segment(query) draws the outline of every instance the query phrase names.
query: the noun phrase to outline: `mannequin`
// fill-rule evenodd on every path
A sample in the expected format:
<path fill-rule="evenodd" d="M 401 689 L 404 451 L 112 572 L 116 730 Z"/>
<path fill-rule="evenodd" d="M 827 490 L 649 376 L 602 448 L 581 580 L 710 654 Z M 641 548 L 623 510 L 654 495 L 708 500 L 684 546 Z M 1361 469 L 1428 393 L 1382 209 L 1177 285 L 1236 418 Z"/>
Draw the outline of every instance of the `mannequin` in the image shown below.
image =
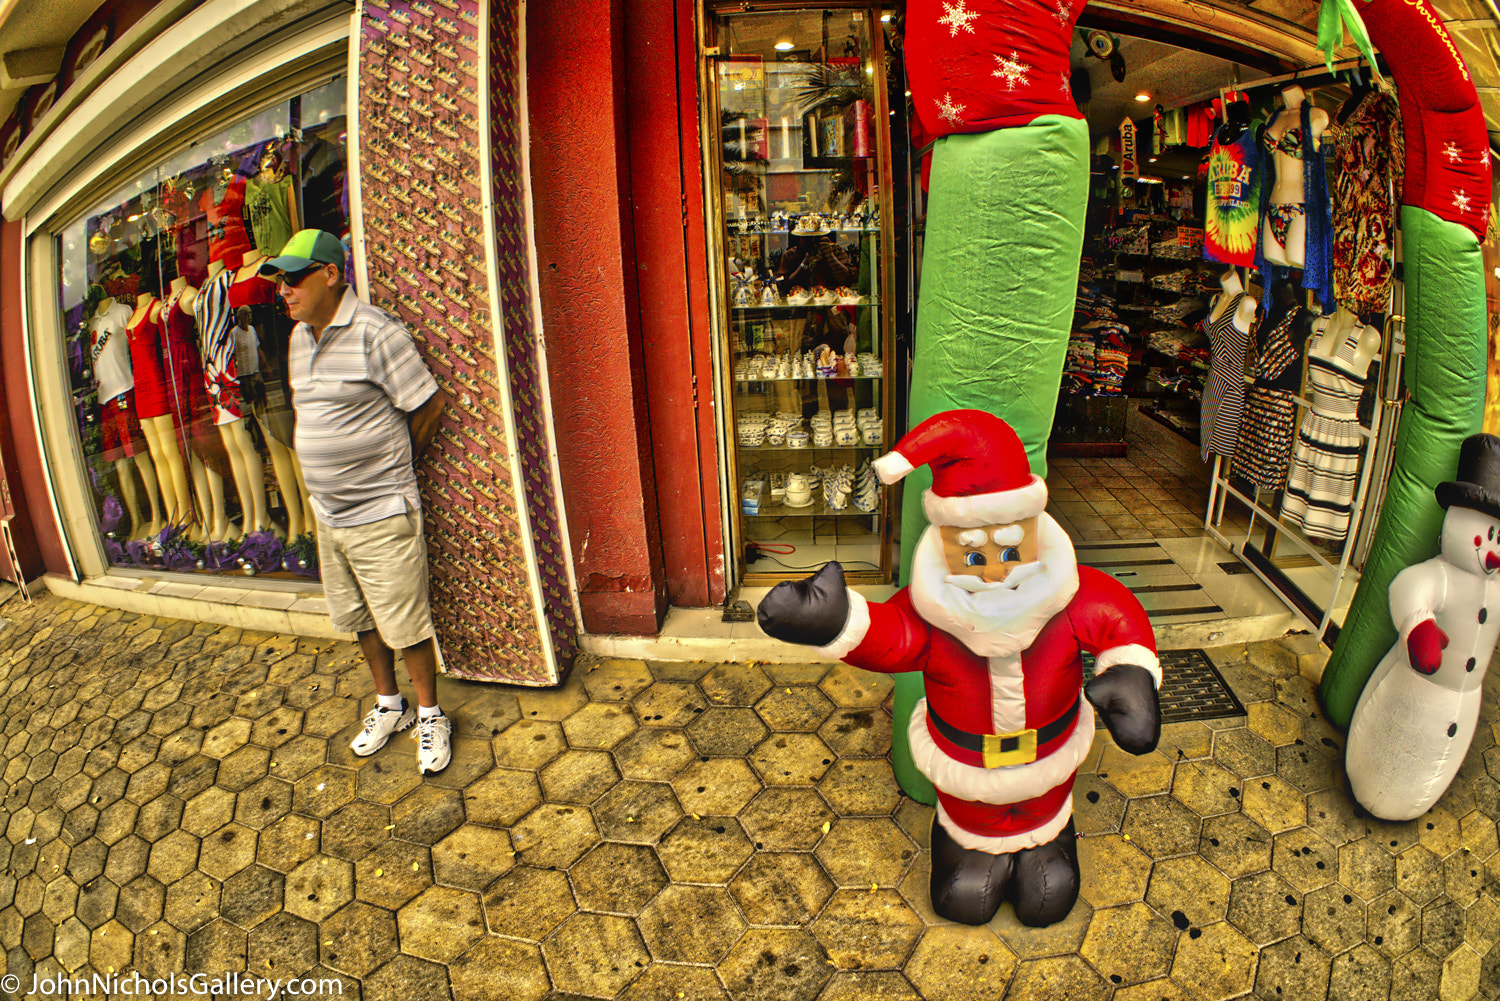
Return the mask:
<path fill-rule="evenodd" d="M 1201 414 L 1200 458 L 1207 463 L 1210 453 L 1229 459 L 1233 457 L 1243 415 L 1245 398 L 1244 368 L 1257 305 L 1256 298 L 1247 294 L 1237 269 L 1230 268 L 1220 277 L 1221 293 L 1215 298 L 1205 325 L 1212 351 L 1211 370 L 1204 389 Z"/>
<path fill-rule="evenodd" d="M 1356 316 L 1342 309 L 1332 316 L 1324 330 L 1310 341 L 1307 353 L 1310 407 L 1301 424 L 1293 450 L 1282 517 L 1287 524 L 1300 528 L 1309 536 L 1342 543 L 1349 531 L 1363 442 L 1357 412 L 1370 364 L 1381 347 L 1381 333 L 1374 327 L 1360 324 Z"/>
<path fill-rule="evenodd" d="M 235 366 L 228 292 L 236 273 L 221 260 L 210 262 L 208 279 L 196 298 L 195 312 L 198 325 L 205 383 L 214 414 L 214 421 L 228 457 L 230 469 L 240 501 L 243 527 L 246 532 L 268 529 L 262 462 L 245 424 L 246 409 L 241 398 Z M 217 525 L 210 535 L 216 539 L 231 538 L 239 533 L 226 524 L 226 535 L 217 535 Z M 238 266 L 240 256 L 233 259 Z"/>
<path fill-rule="evenodd" d="M 302 479 L 300 463 L 292 449 L 293 427 L 292 417 L 268 364 L 264 364 L 256 358 L 260 389 L 251 408 L 263 432 L 287 515 L 286 536 L 294 539 L 308 532 L 305 514 L 309 502 Z M 275 283 L 259 275 L 259 267 L 266 256 L 258 249 L 246 254 L 228 293 L 230 306 L 235 310 L 248 309 L 261 340 L 257 354 L 263 359 L 264 339 L 270 334 L 274 315 Z"/>
<path fill-rule="evenodd" d="M 206 215 L 209 228 L 209 259 L 211 264 L 237 259 L 252 246 L 242 215 L 245 203 L 245 179 L 237 177 L 233 167 L 227 164 L 199 200 L 199 206 Z"/>
<path fill-rule="evenodd" d="M 295 221 L 298 217 L 296 202 L 294 178 L 285 171 L 280 154 L 272 147 L 261 156 L 259 173 L 249 179 L 246 197 L 246 209 L 256 247 L 267 257 L 276 255 L 296 229 Z"/>
<path fill-rule="evenodd" d="M 158 477 L 167 524 L 187 526 L 196 521 L 187 482 L 187 475 L 178 443 L 175 423 L 171 414 L 166 374 L 162 366 L 161 325 L 162 304 L 151 292 L 140 293 L 127 328 L 135 389 L 136 412 Z"/>
<path fill-rule="evenodd" d="M 1293 281 L 1281 281 L 1273 291 L 1273 305 L 1256 330 L 1253 348 L 1255 381 L 1246 393 L 1246 405 L 1231 471 L 1262 489 L 1281 490 L 1285 485 L 1293 442 L 1296 395 L 1301 387 L 1302 353 L 1310 332 L 1311 318 L 1299 302 L 1300 294 Z"/>
<path fill-rule="evenodd" d="M 1307 114 L 1312 136 L 1303 136 L 1302 117 L 1306 93 L 1293 83 L 1281 91 L 1285 107 L 1275 115 L 1265 129 L 1263 139 L 1266 151 L 1271 155 L 1275 168 L 1275 183 L 1270 192 L 1269 205 L 1263 224 L 1262 247 L 1265 260 L 1272 264 L 1302 268 L 1306 259 L 1307 219 L 1307 202 L 1309 195 L 1305 190 L 1303 161 L 1319 154 L 1322 133 L 1329 123 L 1329 113 L 1313 106 Z M 1326 199 L 1326 193 L 1313 192 L 1312 197 Z"/>
<path fill-rule="evenodd" d="M 235 528 L 229 524 L 225 510 L 223 475 L 203 457 L 213 451 L 220 465 L 227 465 L 225 458 L 216 456 L 219 445 L 215 431 L 212 450 L 202 427 L 210 418 L 211 410 L 205 390 L 202 366 L 196 342 L 196 302 L 199 291 L 182 276 L 172 280 L 162 318 L 166 330 L 173 373 L 174 407 L 187 431 L 192 479 L 202 518 L 200 534 L 205 539 L 220 541 L 233 536 Z"/>
<path fill-rule="evenodd" d="M 126 333 L 132 314 L 130 307 L 109 296 L 100 301 L 90 322 L 90 351 L 104 433 L 104 456 L 115 465 L 122 499 L 132 520 L 132 539 L 145 539 L 160 532 L 163 526 L 156 470 L 143 443 L 134 407 L 134 382 Z M 143 518 L 132 470 L 132 461 L 148 497 L 151 516 L 149 521 Z"/>

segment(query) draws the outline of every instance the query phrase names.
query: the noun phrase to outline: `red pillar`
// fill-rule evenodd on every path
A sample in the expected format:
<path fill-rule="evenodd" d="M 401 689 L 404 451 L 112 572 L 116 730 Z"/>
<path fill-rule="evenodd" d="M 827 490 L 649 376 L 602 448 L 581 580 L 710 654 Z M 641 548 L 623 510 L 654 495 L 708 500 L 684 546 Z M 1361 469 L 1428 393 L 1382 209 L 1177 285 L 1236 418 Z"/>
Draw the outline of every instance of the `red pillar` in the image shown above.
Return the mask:
<path fill-rule="evenodd" d="M 70 574 L 60 531 L 53 517 L 44 474 L 35 415 L 31 405 L 22 306 L 24 235 L 20 221 L 0 222 L 0 360 L 0 462 L 9 485 L 15 516 L 11 524 L 22 572 L 29 580 L 45 571 Z"/>
<path fill-rule="evenodd" d="M 664 617 L 668 598 L 656 498 L 632 219 L 629 209 L 630 164 L 626 131 L 626 57 L 623 0 L 548 0 L 529 4 L 527 22 L 529 148 L 542 319 L 564 500 L 585 630 L 592 633 L 655 633 Z"/>

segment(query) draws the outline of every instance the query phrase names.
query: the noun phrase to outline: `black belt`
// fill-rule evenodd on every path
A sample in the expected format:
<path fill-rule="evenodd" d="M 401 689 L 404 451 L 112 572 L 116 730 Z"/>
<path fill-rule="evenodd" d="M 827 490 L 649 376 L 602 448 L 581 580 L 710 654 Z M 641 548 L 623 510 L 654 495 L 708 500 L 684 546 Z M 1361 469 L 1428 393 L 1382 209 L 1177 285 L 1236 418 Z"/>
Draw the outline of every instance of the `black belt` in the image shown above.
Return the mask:
<path fill-rule="evenodd" d="M 957 747 L 981 755 L 987 768 L 1028 763 L 1036 759 L 1038 747 L 1046 745 L 1071 729 L 1079 711 L 1081 695 L 1055 720 L 1038 729 L 1028 729 L 1002 734 L 975 734 L 959 729 L 941 718 L 928 703 L 927 714 L 933 726 L 944 738 Z"/>

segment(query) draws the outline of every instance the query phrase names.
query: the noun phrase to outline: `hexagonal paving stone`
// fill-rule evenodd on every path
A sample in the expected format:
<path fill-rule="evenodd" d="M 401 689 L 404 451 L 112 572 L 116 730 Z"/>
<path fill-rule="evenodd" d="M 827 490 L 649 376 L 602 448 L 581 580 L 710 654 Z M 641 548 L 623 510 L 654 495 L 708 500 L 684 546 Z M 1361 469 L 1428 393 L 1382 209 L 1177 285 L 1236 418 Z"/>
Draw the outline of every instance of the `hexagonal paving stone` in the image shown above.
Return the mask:
<path fill-rule="evenodd" d="M 720 978 L 735 998 L 745 1001 L 813 1001 L 832 975 L 835 969 L 821 945 L 807 931 L 791 929 L 752 929 L 746 933 L 717 967 Z"/>
<path fill-rule="evenodd" d="M 359 899 L 391 910 L 398 909 L 433 884 L 429 849 L 402 841 L 391 840 L 355 863 L 356 893 Z"/>
<path fill-rule="evenodd" d="M 469 948 L 485 934 L 485 919 L 480 899 L 476 894 L 445 886 L 432 886 L 400 909 L 397 915 L 402 950 L 435 962 L 448 962 Z"/>
<path fill-rule="evenodd" d="M 592 666 L 583 676 L 582 684 L 590 699 L 599 702 L 627 702 L 652 683 L 653 677 L 643 660 L 609 659 Z"/>
<path fill-rule="evenodd" d="M 568 875 L 581 909 L 593 911 L 635 915 L 667 884 L 668 878 L 654 850 L 646 846 L 608 841 L 597 846 L 570 868 Z"/>
<path fill-rule="evenodd" d="M 1112 834 L 1085 838 L 1078 841 L 1078 853 L 1081 875 L 1080 896 L 1097 909 L 1140 901 L 1145 897 L 1152 867 L 1150 859 L 1132 842 L 1125 841 L 1121 835 Z"/>
<path fill-rule="evenodd" d="M 1137 903 L 1096 911 L 1079 954 L 1114 983 L 1134 984 L 1164 976 L 1170 967 L 1178 936 L 1171 923 L 1163 919 L 1144 904 Z"/>
<path fill-rule="evenodd" d="M 1420 908 L 1398 892 L 1392 890 L 1372 900 L 1366 909 L 1367 917 L 1366 939 L 1387 958 L 1394 960 L 1404 955 L 1420 944 L 1422 922 Z"/>
<path fill-rule="evenodd" d="M 1274 702 L 1267 701 L 1251 704 L 1247 708 L 1249 730 L 1275 746 L 1287 745 L 1296 740 L 1300 732 L 1300 720 L 1296 714 Z"/>
<path fill-rule="evenodd" d="M 641 912 L 637 922 L 652 959 L 658 962 L 694 963 L 716 963 L 747 928 L 725 888 L 672 883 L 657 894 Z"/>
<path fill-rule="evenodd" d="M 638 721 L 644 726 L 685 727 L 707 708 L 707 700 L 695 685 L 673 682 L 657 681 L 632 700 L 631 707 Z"/>
<path fill-rule="evenodd" d="M 199 793 L 186 803 L 181 822 L 182 829 L 201 837 L 212 833 L 229 821 L 233 815 L 236 803 L 236 795 L 231 791 L 217 787 L 211 787 Z"/>
<path fill-rule="evenodd" d="M 1018 964 L 1007 997 L 1016 999 L 1038 997 L 1060 997 L 1103 1000 L 1109 993 L 1109 984 L 1076 955 L 1024 960 Z"/>
<path fill-rule="evenodd" d="M 391 837 L 391 821 L 389 808 L 368 802 L 355 801 L 334 811 L 321 825 L 321 850 L 338 858 L 353 861 L 361 859 Z"/>
<path fill-rule="evenodd" d="M 894 886 L 901 880 L 916 853 L 916 846 L 894 822 L 888 818 L 872 819 L 851 819 L 841 818 L 833 822 L 829 832 L 818 845 L 814 853 L 836 885 L 849 887 Z"/>
<path fill-rule="evenodd" d="M 1073 793 L 1075 830 L 1086 837 L 1106 833 L 1118 833 L 1123 820 L 1126 799 L 1120 792 L 1096 775 L 1088 773 L 1080 773 L 1076 779 Z"/>
<path fill-rule="evenodd" d="M 1475 809 L 1460 820 L 1462 844 L 1482 860 L 1487 860 L 1500 851 L 1500 836 L 1497 836 L 1497 820 Z"/>
<path fill-rule="evenodd" d="M 1331 883 L 1336 879 L 1339 868 L 1338 853 L 1328 842 L 1309 828 L 1303 827 L 1275 836 L 1273 852 L 1273 868 L 1304 893 Z"/>
<path fill-rule="evenodd" d="M 1010 980 L 1017 964 L 1017 957 L 988 926 L 973 927 L 950 924 L 927 929 L 904 968 L 907 977 L 928 998 L 960 998 L 973 993 L 975 984 L 993 984 L 997 995 Z"/>
<path fill-rule="evenodd" d="M 440 882 L 471 890 L 482 891 L 514 866 L 515 860 L 511 853 L 509 832 L 473 825 L 464 825 L 432 848 L 432 862 L 435 878 Z"/>
<path fill-rule="evenodd" d="M 262 864 L 285 874 L 318 852 L 320 824 L 313 819 L 289 813 L 272 824 L 258 835 L 257 860 Z"/>
<path fill-rule="evenodd" d="M 168 923 L 185 932 L 192 932 L 220 914 L 221 889 L 219 884 L 201 872 L 193 872 L 167 887 L 163 916 Z"/>
<path fill-rule="evenodd" d="M 601 838 L 588 808 L 543 803 L 511 828 L 512 847 L 518 854 L 518 860 L 530 865 L 567 869 Z"/>
<path fill-rule="evenodd" d="M 464 791 L 464 808 L 469 822 L 494 827 L 509 827 L 541 802 L 541 792 L 536 776 L 531 772 L 496 767 Z"/>
<path fill-rule="evenodd" d="M 627 706 L 601 702 L 590 702 L 568 717 L 562 724 L 565 736 L 572 747 L 581 748 L 612 749 L 638 730 L 636 719 Z"/>
<path fill-rule="evenodd" d="M 587 693 L 581 683 L 581 672 L 576 672 L 563 685 L 550 689 L 528 689 L 518 692 L 516 697 L 522 718 L 544 721 L 560 722 L 587 702 Z"/>
<path fill-rule="evenodd" d="M 270 770 L 279 778 L 285 781 L 295 782 L 313 769 L 324 764 L 328 751 L 328 742 L 323 738 L 306 735 L 298 735 L 273 750 Z"/>
<path fill-rule="evenodd" d="M 394 826 L 394 837 L 430 846 L 458 828 L 464 821 L 462 795 L 457 791 L 426 784 L 397 803 L 392 810 L 392 822 Z"/>
<path fill-rule="evenodd" d="M 350 769 L 332 765 L 324 765 L 308 773 L 295 783 L 292 807 L 296 812 L 321 819 L 327 818 L 350 803 L 355 797 L 356 776 Z"/>
<path fill-rule="evenodd" d="M 772 690 L 755 704 L 755 710 L 762 720 L 775 732 L 798 731 L 815 731 L 826 721 L 834 709 L 834 705 L 819 689 L 809 686 L 783 686 Z"/>
<path fill-rule="evenodd" d="M 750 763 L 767 785 L 780 786 L 816 783 L 831 765 L 834 755 L 816 735 L 808 733 L 772 733 L 750 755 Z"/>
<path fill-rule="evenodd" d="M 1245 814 L 1274 834 L 1304 825 L 1307 820 L 1307 807 L 1305 798 L 1297 788 L 1278 776 L 1271 775 L 1248 781 L 1244 786 L 1243 807 Z"/>
<path fill-rule="evenodd" d="M 287 813 L 291 808 L 293 788 L 289 783 L 267 776 L 238 794 L 234 819 L 245 826 L 259 830 L 263 829 Z"/>
<path fill-rule="evenodd" d="M 1213 742 L 1213 757 L 1216 762 L 1243 780 L 1270 774 L 1275 770 L 1275 757 L 1273 745 L 1245 727 L 1216 732 Z"/>
<path fill-rule="evenodd" d="M 1171 789 L 1173 777 L 1173 762 L 1162 753 L 1155 751 L 1142 755 L 1131 755 L 1113 744 L 1105 745 L 1097 770 L 1099 777 L 1104 779 L 1126 796 L 1131 798 L 1163 794 Z"/>
<path fill-rule="evenodd" d="M 1402 852 L 1396 859 L 1396 888 L 1419 906 L 1425 906 L 1440 896 L 1444 889 L 1444 868 L 1440 860 L 1424 846 L 1417 845 Z"/>
<path fill-rule="evenodd" d="M 455 998 L 503 998 L 509 1001 L 539 1001 L 550 992 L 550 983 L 540 949 L 538 945 L 493 938 L 487 938 L 447 965 Z"/>
<path fill-rule="evenodd" d="M 121 888 L 116 907 L 116 918 L 133 931 L 139 933 L 162 918 L 166 891 L 165 887 L 151 877 L 142 875 Z"/>
<path fill-rule="evenodd" d="M 891 751 L 891 716 L 880 707 L 862 708 L 835 708 L 818 732 L 823 741 L 840 756 L 855 757 L 883 756 Z"/>
<path fill-rule="evenodd" d="M 676 882 L 718 884 L 726 883 L 754 851 L 737 820 L 731 817 L 686 817 L 656 845 L 656 852 L 670 877 Z"/>
<path fill-rule="evenodd" d="M 895 890 L 870 890 L 866 888 L 837 890 L 810 928 L 839 969 L 879 968 L 899 968 L 923 932 L 924 922 Z"/>
<path fill-rule="evenodd" d="M 652 964 L 617 996 L 617 1001 L 655 1001 L 690 997 L 704 1001 L 729 1001 L 729 996 L 724 990 L 713 970 L 709 969 L 671 964 Z M 889 995 L 868 995 L 885 997 Z"/>
<path fill-rule="evenodd" d="M 167 835 L 153 845 L 147 871 L 164 884 L 169 884 L 196 869 L 200 839 L 184 830 L 179 830 Z"/>
<path fill-rule="evenodd" d="M 252 928 L 281 909 L 285 884 L 285 877 L 279 872 L 257 865 L 245 869 L 226 880 L 223 885 L 220 912 L 223 917 L 243 928 Z"/>
<path fill-rule="evenodd" d="M 561 990 L 594 996 L 613 997 L 629 982 L 650 959 L 635 923 L 626 918 L 578 912 L 569 919 L 541 945 L 547 968 L 555 986 Z"/>
<path fill-rule="evenodd" d="M 716 705 L 751 706 L 771 687 L 771 681 L 761 669 L 753 665 L 738 663 L 727 663 L 715 666 L 701 678 L 699 684 L 711 703 Z"/>
<path fill-rule="evenodd" d="M 269 769 L 270 753 L 266 748 L 250 745 L 232 752 L 221 762 L 216 781 L 220 787 L 237 792 L 245 789 L 265 777 Z"/>
<path fill-rule="evenodd" d="M 107 878 L 97 878 L 80 886 L 76 915 L 84 924 L 92 929 L 97 929 L 113 919 L 119 894 L 119 887 Z M 4 934 L 0 934 L 1 941 Z"/>
<path fill-rule="evenodd" d="M 812 789 L 777 788 L 764 790 L 742 811 L 739 818 L 757 851 L 807 851 L 815 847 L 823 836 L 822 825 L 831 822 L 835 816 L 820 796 Z"/>
<path fill-rule="evenodd" d="M 846 759 L 838 761 L 828 770 L 818 785 L 819 790 L 835 811 L 844 816 L 888 816 L 899 803 L 901 791 L 888 761 L 883 758 Z"/>
<path fill-rule="evenodd" d="M 1476 857 L 1461 848 L 1443 862 L 1445 874 L 1444 887 L 1447 895 L 1466 908 L 1473 904 L 1483 889 L 1487 879 L 1483 866 Z"/>
<path fill-rule="evenodd" d="M 248 940 L 247 933 L 222 919 L 217 919 L 188 935 L 185 953 L 185 962 L 191 969 L 220 972 L 244 971 Z"/>
<path fill-rule="evenodd" d="M 1143 851 L 1155 858 L 1162 858 L 1189 853 L 1198 846 L 1201 824 L 1200 818 L 1178 800 L 1168 795 L 1129 800 L 1121 830 Z"/>
<path fill-rule="evenodd" d="M 1181 762 L 1177 766 L 1173 780 L 1172 794 L 1200 816 L 1207 817 L 1239 811 L 1242 782 L 1240 778 L 1223 766 L 1211 760 Z"/>
<path fill-rule="evenodd" d="M 491 746 L 496 762 L 502 767 L 538 770 L 566 748 L 566 741 L 559 723 L 538 719 L 523 718 L 502 731 L 500 735 L 492 739 Z"/>
<path fill-rule="evenodd" d="M 1356 999 L 1391 997 L 1391 963 L 1369 944 L 1360 944 L 1351 951 L 1335 956 L 1331 962 L 1329 992 L 1330 997 Z"/>
<path fill-rule="evenodd" d="M 1342 773 L 1333 759 L 1299 741 L 1276 749 L 1276 774 L 1306 794 L 1334 788 L 1342 781 Z"/>
<path fill-rule="evenodd" d="M 134 945 L 134 935 L 126 928 L 117 922 L 111 922 L 94 930 L 91 939 L 88 961 L 96 972 L 113 973 L 122 973 L 133 965 Z"/>
<path fill-rule="evenodd" d="M 1422 918 L 1422 944 L 1427 950 L 1440 959 L 1446 959 L 1456 950 L 1464 945 L 1465 922 L 1462 908 L 1454 901 L 1441 898 L 1424 908 Z"/>
<path fill-rule="evenodd" d="M 713 707 L 708 709 L 687 726 L 686 732 L 700 754 L 712 757 L 744 757 L 762 742 L 771 731 L 751 707 Z"/>
<path fill-rule="evenodd" d="M 621 774 L 626 778 L 644 781 L 670 781 L 690 762 L 697 758 L 697 752 L 684 730 L 672 728 L 643 728 L 637 730 L 633 735 L 614 748 L 613 755 Z"/>
<path fill-rule="evenodd" d="M 756 925 L 805 925 L 819 912 L 836 889 L 814 856 L 804 852 L 757 852 L 727 886 L 746 917 Z"/>
<path fill-rule="evenodd" d="M 78 892 L 78 885 L 65 877 L 54 880 L 47 885 L 44 895 L 42 911 L 56 925 L 61 925 L 74 914 Z"/>
<path fill-rule="evenodd" d="M 490 933 L 537 941 L 544 939 L 560 924 L 579 909 L 570 888 L 567 874 L 561 871 L 530 866 L 518 866 L 493 883 L 481 898 L 485 919 Z"/>
<path fill-rule="evenodd" d="M 263 977 L 293 979 L 301 978 L 315 962 L 318 954 L 318 926 L 286 912 L 274 916 L 249 933 L 247 969 Z"/>
<path fill-rule="evenodd" d="M 1230 880 L 1198 855 L 1189 855 L 1156 863 L 1151 872 L 1145 899 L 1155 909 L 1175 922 L 1180 930 L 1189 924 L 1205 926 L 1224 919 L 1227 913 L 1230 885 Z"/>
<path fill-rule="evenodd" d="M 1305 935 L 1330 955 L 1337 955 L 1366 940 L 1366 908 L 1364 903 L 1347 888 L 1333 883 L 1308 893 L 1304 900 L 1303 916 L 1303 928 Z"/>
<path fill-rule="evenodd" d="M 1396 859 L 1373 839 L 1367 838 L 1343 846 L 1339 852 L 1339 882 L 1349 887 L 1357 894 L 1367 900 L 1373 900 L 1395 886 Z"/>
<path fill-rule="evenodd" d="M 1263 946 L 1298 932 L 1302 924 L 1302 898 L 1288 882 L 1275 872 L 1267 871 L 1237 880 L 1232 885 L 1227 920 L 1252 941 Z"/>
<path fill-rule="evenodd" d="M 617 783 L 621 777 L 608 751 L 570 749 L 544 767 L 539 774 L 543 794 L 549 802 L 585 805 L 591 804 Z"/>
<path fill-rule="evenodd" d="M 1415 949 L 1394 961 L 1392 971 L 1392 982 L 1391 997 L 1414 1001 L 1440 997 L 1440 987 L 1443 971 L 1443 964 L 1424 949 Z"/>
<path fill-rule="evenodd" d="M 882 705 L 892 690 L 894 680 L 888 675 L 865 671 L 846 664 L 838 664 L 832 666 L 817 684 L 838 708 L 873 708 Z"/>
<path fill-rule="evenodd" d="M 732 816 L 748 804 L 762 788 L 759 778 L 742 759 L 711 758 L 704 760 L 695 760 L 670 781 L 683 810 L 702 815 Z"/>
<path fill-rule="evenodd" d="M 367 977 L 360 986 L 361 993 L 373 998 L 449 998 L 451 994 L 447 972 L 442 965 L 402 954 L 398 955 Z"/>
<path fill-rule="evenodd" d="M 1171 971 L 1171 979 L 1200 996 L 1225 998 L 1244 993 L 1252 988 L 1257 955 L 1254 945 L 1228 922 L 1220 922 L 1202 929 L 1190 929 L 1180 936 Z"/>
<path fill-rule="evenodd" d="M 314 922 L 321 921 L 353 899 L 353 872 L 349 862 L 321 855 L 312 858 L 298 866 L 286 878 L 286 910 Z"/>
<path fill-rule="evenodd" d="M 392 805 L 423 785 L 422 778 L 408 761 L 396 761 L 393 755 L 388 760 L 374 759 L 358 768 L 356 775 L 356 791 L 360 798 L 384 805 Z"/>
<path fill-rule="evenodd" d="M 331 738 L 347 728 L 355 727 L 364 714 L 358 702 L 353 699 L 343 698 L 320 702 L 303 712 L 302 732 L 320 737 Z M 266 715 L 275 705 L 246 705 L 246 699 L 242 699 L 236 711 L 238 715 L 258 718 Z M 265 737 L 267 741 L 284 736 L 279 732 L 283 727 L 279 725 Z M 256 738 L 256 734 L 252 731 L 252 740 L 260 743 Z M 280 698 L 279 694 L 275 701 L 279 706 Z M 263 686 L 264 691 L 274 686 Z"/>
<path fill-rule="evenodd" d="M 649 844 L 657 842 L 683 815 L 670 786 L 663 783 L 651 783 L 626 780 L 616 785 L 597 802 L 593 811 L 603 837 L 612 840 Z"/>
<path fill-rule="evenodd" d="M 1330 959 L 1324 952 L 1306 938 L 1298 935 L 1265 948 L 1260 955 L 1255 985 L 1256 994 L 1262 998 L 1272 999 L 1284 997 L 1301 998 L 1323 997 L 1327 994 L 1330 975 Z"/>
<path fill-rule="evenodd" d="M 137 805 L 128 800 L 121 799 L 100 810 L 99 819 L 95 827 L 95 836 L 106 845 L 115 845 L 133 830 L 139 809 Z"/>

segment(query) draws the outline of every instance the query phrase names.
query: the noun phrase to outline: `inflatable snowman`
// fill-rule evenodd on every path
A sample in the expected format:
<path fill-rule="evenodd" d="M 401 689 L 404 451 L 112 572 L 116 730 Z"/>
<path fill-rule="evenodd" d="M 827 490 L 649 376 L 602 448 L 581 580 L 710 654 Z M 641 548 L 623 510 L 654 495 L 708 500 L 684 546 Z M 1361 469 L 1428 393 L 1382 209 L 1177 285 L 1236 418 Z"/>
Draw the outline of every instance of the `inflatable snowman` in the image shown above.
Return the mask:
<path fill-rule="evenodd" d="M 1377 818 L 1400 822 L 1420 816 L 1440 798 L 1461 766 L 1475 731 L 1481 707 L 1483 678 L 1500 632 L 1500 444 L 1495 435 L 1479 434 L 1466 439 L 1461 448 L 1457 479 L 1437 485 L 1436 498 L 1445 509 L 1440 555 L 1399 572 L 1389 588 L 1390 610 L 1400 638 L 1378 665 L 1355 707 L 1346 746 L 1346 768 L 1356 800 Z"/>

